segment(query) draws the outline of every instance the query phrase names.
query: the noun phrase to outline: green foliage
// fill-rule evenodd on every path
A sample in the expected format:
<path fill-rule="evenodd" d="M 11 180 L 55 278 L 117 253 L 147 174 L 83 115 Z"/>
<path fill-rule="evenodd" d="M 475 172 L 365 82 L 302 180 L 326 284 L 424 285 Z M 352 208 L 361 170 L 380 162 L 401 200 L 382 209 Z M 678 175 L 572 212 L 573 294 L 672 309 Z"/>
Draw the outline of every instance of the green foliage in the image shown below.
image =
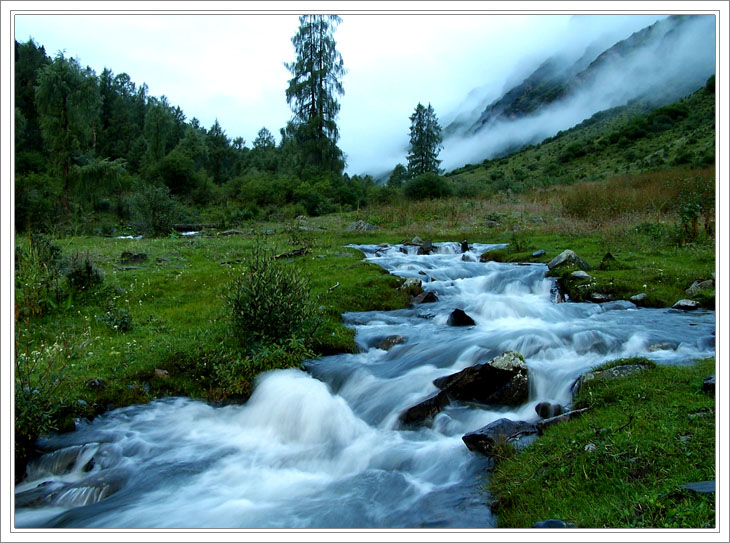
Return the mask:
<path fill-rule="evenodd" d="M 61 282 L 61 260 L 60 249 L 48 237 L 32 232 L 29 236 L 28 246 L 16 246 L 15 255 L 15 320 L 26 320 L 44 315 L 56 306 L 65 296 Z"/>
<path fill-rule="evenodd" d="M 272 370 L 300 367 L 302 362 L 315 356 L 304 340 L 298 337 L 293 336 L 280 342 L 268 344 L 257 349 L 248 356 L 236 356 L 231 359 L 214 364 L 214 373 L 216 385 L 224 390 L 225 394 L 237 396 L 249 394 L 255 375 Z"/>
<path fill-rule="evenodd" d="M 133 213 L 142 225 L 145 232 L 155 235 L 165 235 L 169 233 L 180 214 L 178 204 L 169 195 L 169 189 L 166 187 L 160 187 L 152 185 L 144 185 L 139 192 L 135 195 L 133 203 Z"/>
<path fill-rule="evenodd" d="M 320 318 L 315 299 L 311 294 L 308 280 L 298 269 L 276 259 L 272 252 L 257 243 L 251 250 L 245 261 L 245 267 L 238 277 L 227 286 L 224 296 L 233 327 L 233 333 L 244 346 L 260 342 L 275 343 L 292 337 L 311 338 L 319 324 Z"/>
<path fill-rule="evenodd" d="M 88 250 L 82 257 L 77 250 L 72 256 L 69 267 L 65 273 L 67 279 L 70 287 L 74 290 L 79 291 L 86 291 L 90 290 L 104 282 L 104 275 L 102 270 L 95 266 L 90 257 Z"/>
<path fill-rule="evenodd" d="M 60 52 L 51 64 L 44 66 L 38 73 L 35 101 L 44 140 L 50 151 L 58 172 L 64 181 L 64 191 L 68 192 L 68 176 L 73 157 L 84 151 L 92 136 L 92 127 L 99 114 L 100 100 L 96 77 L 90 69 L 82 69 L 76 59 L 67 59 Z"/>
<path fill-rule="evenodd" d="M 442 177 L 435 173 L 424 173 L 408 181 L 404 186 L 404 193 L 407 198 L 414 200 L 440 198 L 450 196 L 452 192 L 451 188 L 447 181 Z"/>
<path fill-rule="evenodd" d="M 408 170 L 404 165 L 399 163 L 395 167 L 391 173 L 387 181 L 387 187 L 400 187 L 408 180 L 409 176 Z"/>
<path fill-rule="evenodd" d="M 56 417 L 61 408 L 66 385 L 66 371 L 69 363 L 76 358 L 84 348 L 84 344 L 73 345 L 70 339 L 63 334 L 57 335 L 52 345 L 44 342 L 36 346 L 29 341 L 27 328 L 19 327 L 16 331 L 16 341 L 14 383 L 15 444 L 16 470 L 22 470 L 33 449 L 33 444 L 40 435 L 56 429 Z"/>
<path fill-rule="evenodd" d="M 128 310 L 119 307 L 111 300 L 107 305 L 105 312 L 101 316 L 97 317 L 100 322 L 115 332 L 122 333 L 130 331 L 134 328 L 133 319 L 131 314 Z"/>

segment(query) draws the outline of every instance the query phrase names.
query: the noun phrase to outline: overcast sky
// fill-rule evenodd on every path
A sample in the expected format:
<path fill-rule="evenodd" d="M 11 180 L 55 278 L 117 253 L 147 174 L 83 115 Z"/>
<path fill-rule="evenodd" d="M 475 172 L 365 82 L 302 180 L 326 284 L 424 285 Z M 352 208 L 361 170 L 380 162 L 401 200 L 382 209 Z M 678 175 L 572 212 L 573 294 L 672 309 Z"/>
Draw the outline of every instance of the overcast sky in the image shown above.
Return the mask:
<path fill-rule="evenodd" d="M 598 39 L 610 45 L 657 20 L 661 15 L 611 15 L 589 16 L 553 15 L 364 15 L 345 15 L 334 36 L 348 72 L 343 79 L 345 90 L 338 119 L 341 135 L 339 144 L 347 156 L 348 173 L 379 172 L 405 160 L 410 115 L 418 102 L 431 103 L 444 126 L 474 88 L 480 96 L 497 98 L 520 73 L 532 69 L 552 52 L 563 50 L 579 57 L 586 45 Z M 263 125 L 276 136 L 292 114 L 284 97 L 290 74 L 283 64 L 296 58 L 291 39 L 298 27 L 297 15 L 121 15 L 15 15 L 15 37 L 19 42 L 32 38 L 52 56 L 61 50 L 99 73 L 107 66 L 116 74 L 126 72 L 136 84 L 146 83 L 152 96 L 166 95 L 172 105 L 180 105 L 188 119 L 196 117 L 208 128 L 217 119 L 230 138 L 243 137 L 249 146 Z"/>

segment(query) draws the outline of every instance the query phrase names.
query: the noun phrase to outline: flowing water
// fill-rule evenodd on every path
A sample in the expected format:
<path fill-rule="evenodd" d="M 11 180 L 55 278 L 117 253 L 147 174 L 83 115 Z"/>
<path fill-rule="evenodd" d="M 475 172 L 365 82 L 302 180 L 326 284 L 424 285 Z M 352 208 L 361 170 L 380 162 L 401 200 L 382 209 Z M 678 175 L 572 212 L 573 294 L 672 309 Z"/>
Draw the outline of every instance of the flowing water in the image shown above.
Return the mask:
<path fill-rule="evenodd" d="M 27 479 L 16 486 L 15 527 L 178 528 L 487 528 L 496 525 L 482 490 L 487 459 L 468 450 L 460 437 L 497 419 L 536 420 L 535 405 L 542 400 L 569 404 L 572 384 L 579 375 L 603 361 L 629 356 L 645 356 L 659 363 L 685 364 L 696 358 L 714 356 L 715 312 L 637 308 L 629 302 L 589 303 L 554 303 L 554 283 L 543 264 L 520 265 L 478 261 L 479 254 L 499 246 L 475 244 L 463 256 L 457 243 L 443 243 L 430 255 L 416 255 L 416 247 L 355 246 L 370 260 L 401 277 L 422 279 L 425 290 L 434 290 L 439 301 L 396 311 L 345 314 L 343 319 L 356 329 L 360 353 L 327 357 L 307 363 L 307 371 L 281 370 L 261 375 L 247 404 L 217 408 L 186 398 L 171 398 L 115 410 L 88 422 L 79 422 L 75 432 L 46 439 L 41 443 L 49 452 L 29 466 Z M 519 408 L 490 408 L 453 402 L 424 427 L 402 429 L 397 422 L 400 412 L 437 392 L 431 381 L 511 350 L 525 355 L 530 383 L 530 401 Z M 463 309 L 477 324 L 466 328 L 447 326 L 447 317 L 455 307 Z M 376 347 L 383 337 L 401 335 L 406 341 L 386 351 Z"/>

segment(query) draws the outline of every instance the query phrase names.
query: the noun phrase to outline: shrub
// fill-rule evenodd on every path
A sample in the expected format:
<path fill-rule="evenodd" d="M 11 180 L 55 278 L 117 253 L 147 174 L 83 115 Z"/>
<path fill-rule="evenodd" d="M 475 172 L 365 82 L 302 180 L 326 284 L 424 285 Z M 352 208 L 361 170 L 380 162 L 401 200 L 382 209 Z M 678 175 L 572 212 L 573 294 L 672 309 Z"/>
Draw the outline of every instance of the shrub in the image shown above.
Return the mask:
<path fill-rule="evenodd" d="M 233 333 L 243 345 L 262 342 L 267 343 L 279 342 L 291 337 L 311 338 L 319 323 L 319 317 L 314 298 L 310 294 L 309 281 L 296 268 L 277 260 L 272 253 L 257 242 L 246 260 L 246 270 L 228 286 L 224 296 L 233 325 Z"/>
<path fill-rule="evenodd" d="M 65 294 L 61 285 L 60 263 L 61 259 L 60 249 L 47 237 L 40 234 L 32 233 L 29 237 L 28 247 L 17 246 L 15 252 L 15 321 L 24 320 L 42 315 L 61 301 Z"/>
<path fill-rule="evenodd" d="M 21 475 L 37 437 L 56 428 L 57 415 L 62 407 L 62 399 L 65 383 L 65 371 L 68 363 L 78 355 L 80 348 L 73 348 L 62 333 L 52 345 L 42 344 L 31 349 L 30 342 L 25 339 L 27 330 L 20 329 L 16 334 L 16 342 L 14 384 L 15 392 L 14 405 L 16 476 Z"/>
<path fill-rule="evenodd" d="M 104 314 L 96 318 L 101 322 L 114 331 L 121 333 L 129 331 L 133 329 L 133 320 L 130 312 L 111 303 L 109 303 Z"/>
<path fill-rule="evenodd" d="M 439 198 L 452 195 L 451 188 L 444 178 L 434 173 L 424 173 L 408 181 L 404 186 L 404 193 L 407 198 L 415 200 L 422 199 L 428 199 Z"/>
<path fill-rule="evenodd" d="M 69 269 L 65 272 L 69 285 L 75 290 L 81 291 L 90 290 L 94 287 L 103 283 L 104 277 L 102 270 L 96 267 L 91 260 L 88 251 L 82 258 L 77 251 L 72 257 Z"/>
<path fill-rule="evenodd" d="M 154 235 L 161 235 L 168 234 L 179 215 L 179 209 L 177 204 L 169 195 L 169 189 L 166 187 L 160 187 L 152 185 L 144 185 L 140 192 L 135 198 L 133 204 L 133 210 L 134 214 L 142 225 L 145 231 Z"/>

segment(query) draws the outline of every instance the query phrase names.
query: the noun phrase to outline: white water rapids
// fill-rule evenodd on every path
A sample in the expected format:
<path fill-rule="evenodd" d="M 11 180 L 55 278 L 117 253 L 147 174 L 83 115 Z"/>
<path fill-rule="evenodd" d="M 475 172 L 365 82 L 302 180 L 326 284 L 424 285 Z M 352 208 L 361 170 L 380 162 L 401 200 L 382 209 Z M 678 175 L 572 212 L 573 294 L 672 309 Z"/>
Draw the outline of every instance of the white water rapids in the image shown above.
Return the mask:
<path fill-rule="evenodd" d="M 531 421 L 538 419 L 534 407 L 540 400 L 569 404 L 572 381 L 593 366 L 620 357 L 645 356 L 659 363 L 679 364 L 714 355 L 715 312 L 637 308 L 629 302 L 553 304 L 553 279 L 545 278 L 546 266 L 478 262 L 478 255 L 497 246 L 476 244 L 463 256 L 457 243 L 442 243 L 432 255 L 416 255 L 416 247 L 391 246 L 375 254 L 377 246 L 356 246 L 370 259 L 398 276 L 422 279 L 424 288 L 435 292 L 440 300 L 398 311 L 345 314 L 344 320 L 356 328 L 361 353 L 331 356 L 307 363 L 307 371 L 281 370 L 261 375 L 247 404 L 217 408 L 186 398 L 170 398 L 111 411 L 91 422 L 79 421 L 76 432 L 47 438 L 41 443 L 49 452 L 28 467 L 28 477 L 16 486 L 15 520 L 17 528 L 428 528 L 486 528 L 495 526 L 483 489 L 486 458 L 467 449 L 460 437 L 502 417 Z M 510 350 L 523 353 L 530 373 L 530 401 L 519 408 L 492 408 L 454 402 L 437 415 L 430 425 L 404 430 L 398 424 L 399 413 L 438 392 L 432 381 Z M 467 328 L 447 326 L 448 314 L 461 307 L 477 324 Z M 398 334 L 407 340 L 386 352 L 376 347 L 383 338 Z"/>

